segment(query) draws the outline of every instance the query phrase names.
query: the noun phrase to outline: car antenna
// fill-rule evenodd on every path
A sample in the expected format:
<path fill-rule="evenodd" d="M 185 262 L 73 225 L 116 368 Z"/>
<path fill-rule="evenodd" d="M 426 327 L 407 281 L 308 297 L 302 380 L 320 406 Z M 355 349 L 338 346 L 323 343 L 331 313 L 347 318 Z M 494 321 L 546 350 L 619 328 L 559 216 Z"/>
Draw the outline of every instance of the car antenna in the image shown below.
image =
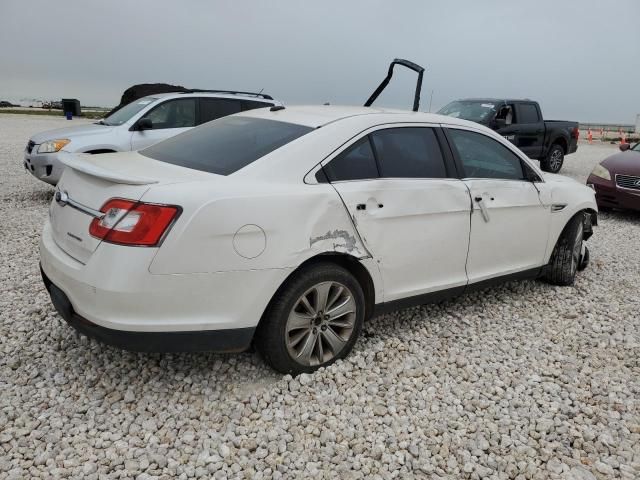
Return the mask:
<path fill-rule="evenodd" d="M 414 96 L 413 109 L 414 112 L 418 111 L 419 106 L 423 75 L 425 69 L 423 67 L 405 59 L 400 59 L 396 58 L 390 64 L 387 75 L 369 98 L 364 105 L 365 107 L 369 107 L 378 97 L 387 86 L 389 83 L 393 75 L 393 69 L 396 64 L 401 65 L 418 73 L 418 77 Z"/>

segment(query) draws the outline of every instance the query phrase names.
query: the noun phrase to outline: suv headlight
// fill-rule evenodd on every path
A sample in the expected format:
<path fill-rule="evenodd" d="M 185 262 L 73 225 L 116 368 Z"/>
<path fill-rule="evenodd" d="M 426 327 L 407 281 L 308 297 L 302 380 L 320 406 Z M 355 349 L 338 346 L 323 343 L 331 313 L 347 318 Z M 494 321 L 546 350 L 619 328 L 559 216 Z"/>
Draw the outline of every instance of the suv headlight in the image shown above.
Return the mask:
<path fill-rule="evenodd" d="M 595 166 L 596 167 L 592 170 L 591 174 L 598 177 L 602 178 L 606 180 L 611 180 L 611 176 L 609 171 L 604 167 L 600 164 L 599 164 Z"/>
<path fill-rule="evenodd" d="M 40 145 L 38 149 L 38 153 L 52 153 L 57 152 L 65 146 L 70 143 L 70 139 L 56 139 L 44 142 Z"/>

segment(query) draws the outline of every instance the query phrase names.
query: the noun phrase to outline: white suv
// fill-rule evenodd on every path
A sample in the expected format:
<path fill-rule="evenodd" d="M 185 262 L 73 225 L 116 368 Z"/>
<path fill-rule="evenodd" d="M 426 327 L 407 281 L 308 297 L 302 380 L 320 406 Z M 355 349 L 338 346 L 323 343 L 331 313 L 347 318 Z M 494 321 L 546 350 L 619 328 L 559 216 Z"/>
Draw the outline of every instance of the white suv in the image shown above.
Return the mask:
<path fill-rule="evenodd" d="M 268 95 L 257 93 L 226 91 L 193 91 L 160 94 L 143 97 L 125 106 L 103 120 L 93 124 L 76 126 L 42 132 L 31 137 L 25 150 L 24 168 L 37 178 L 52 185 L 57 185 L 64 167 L 59 158 L 60 152 L 83 153 L 94 154 L 138 150 L 188 130 L 203 123 L 239 112 L 282 104 Z"/>

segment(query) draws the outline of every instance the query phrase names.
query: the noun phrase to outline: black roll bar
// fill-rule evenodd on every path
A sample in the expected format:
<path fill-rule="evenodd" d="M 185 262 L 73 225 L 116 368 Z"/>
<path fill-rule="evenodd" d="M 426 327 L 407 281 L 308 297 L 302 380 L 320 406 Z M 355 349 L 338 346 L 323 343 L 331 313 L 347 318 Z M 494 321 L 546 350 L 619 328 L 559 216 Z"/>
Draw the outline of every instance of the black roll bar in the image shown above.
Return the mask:
<path fill-rule="evenodd" d="M 419 106 L 423 75 L 425 69 L 419 65 L 407 60 L 395 58 L 390 64 L 387 75 L 369 98 L 364 105 L 365 107 L 369 107 L 377 98 L 388 85 L 393 75 L 393 69 L 396 64 L 401 65 L 418 73 L 418 77 L 414 96 L 413 111 L 418 111 Z"/>

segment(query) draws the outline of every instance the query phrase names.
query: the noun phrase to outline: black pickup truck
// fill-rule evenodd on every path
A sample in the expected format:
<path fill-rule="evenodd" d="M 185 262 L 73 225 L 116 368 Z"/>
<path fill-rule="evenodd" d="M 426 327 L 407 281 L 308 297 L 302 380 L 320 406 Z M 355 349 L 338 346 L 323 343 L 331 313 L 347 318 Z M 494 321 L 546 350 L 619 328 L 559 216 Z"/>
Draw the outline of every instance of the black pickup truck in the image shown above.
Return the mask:
<path fill-rule="evenodd" d="M 493 129 L 520 148 L 530 158 L 539 160 L 542 170 L 556 174 L 561 169 L 565 155 L 573 153 L 577 150 L 577 143 L 580 125 L 576 122 L 543 120 L 542 112 L 538 103 L 527 99 L 522 100 L 504 99 L 465 99 L 453 101 L 441 109 L 438 113 L 476 122 Z"/>

